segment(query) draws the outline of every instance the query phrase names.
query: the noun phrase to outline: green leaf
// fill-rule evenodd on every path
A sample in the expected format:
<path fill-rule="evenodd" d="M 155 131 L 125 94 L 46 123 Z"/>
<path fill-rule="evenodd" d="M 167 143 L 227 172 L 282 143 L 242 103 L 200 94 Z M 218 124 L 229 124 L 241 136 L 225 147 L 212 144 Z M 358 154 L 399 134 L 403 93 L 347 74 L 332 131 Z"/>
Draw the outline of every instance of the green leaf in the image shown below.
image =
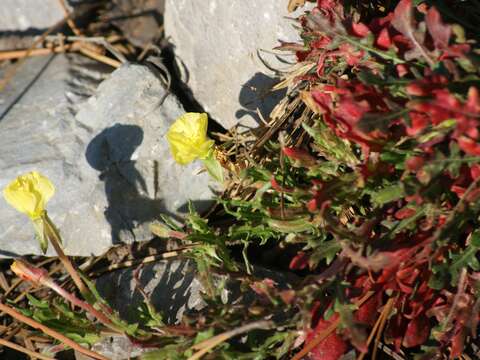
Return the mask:
<path fill-rule="evenodd" d="M 324 242 L 316 248 L 312 253 L 309 258 L 309 264 L 311 268 L 316 267 L 321 260 L 325 259 L 327 264 L 327 265 L 331 263 L 335 257 L 337 253 L 341 250 L 341 246 L 338 242 L 334 240 Z"/>
<path fill-rule="evenodd" d="M 28 299 L 30 304 L 35 307 L 43 309 L 48 309 L 49 307 L 49 305 L 47 301 L 44 301 L 36 299 L 35 297 L 28 293 L 26 293 L 26 295 Z"/>
<path fill-rule="evenodd" d="M 480 249 L 472 244 L 465 249 L 465 250 L 455 254 L 451 254 L 452 263 L 450 267 L 451 281 L 451 285 L 453 286 L 457 285 L 460 273 L 463 268 L 470 268 L 476 271 L 480 270 L 480 263 L 476 256 L 477 253 Z"/>
<path fill-rule="evenodd" d="M 176 344 L 171 344 L 164 346 L 160 349 L 148 352 L 141 355 L 141 360 L 183 360 L 187 358 L 182 354 L 182 350 L 179 349 L 180 346 Z"/>
<path fill-rule="evenodd" d="M 376 205 L 381 206 L 385 204 L 399 199 L 405 196 L 404 186 L 400 183 L 401 184 L 395 184 L 384 188 L 378 191 L 371 194 L 371 199 Z"/>
<path fill-rule="evenodd" d="M 197 334 L 194 340 L 194 344 L 197 344 L 214 336 L 214 329 L 210 328 L 210 329 L 197 333 Z"/>
<path fill-rule="evenodd" d="M 358 164 L 358 159 L 354 154 L 348 141 L 342 139 L 336 136 L 332 130 L 321 120 L 317 120 L 315 127 L 311 127 L 302 122 L 302 126 L 305 130 L 315 141 L 315 149 L 328 160 L 337 161 L 352 166 Z"/>
<path fill-rule="evenodd" d="M 268 225 L 279 232 L 290 233 L 305 232 L 303 231 L 313 230 L 313 225 L 310 223 L 309 218 L 301 218 L 294 220 L 286 220 L 268 219 L 267 221 Z"/>
<path fill-rule="evenodd" d="M 203 163 L 207 171 L 212 178 L 221 183 L 225 182 L 224 181 L 223 168 L 218 160 L 214 157 L 214 152 L 210 152 L 209 156 L 201 161 L 203 162 Z"/>

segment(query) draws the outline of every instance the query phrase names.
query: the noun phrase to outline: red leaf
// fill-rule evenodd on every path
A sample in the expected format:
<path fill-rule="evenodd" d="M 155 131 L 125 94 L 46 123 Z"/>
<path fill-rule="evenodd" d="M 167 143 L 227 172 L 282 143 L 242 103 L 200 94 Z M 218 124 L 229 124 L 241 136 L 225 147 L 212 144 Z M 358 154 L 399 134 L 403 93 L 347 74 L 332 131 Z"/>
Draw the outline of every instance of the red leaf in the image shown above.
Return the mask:
<path fill-rule="evenodd" d="M 291 261 L 288 267 L 292 270 L 300 270 L 304 269 L 308 266 L 308 262 L 309 256 L 305 253 L 301 251 L 297 253 L 297 254 Z"/>
<path fill-rule="evenodd" d="M 451 191 L 455 193 L 460 199 L 463 196 L 466 191 L 466 188 L 458 185 L 452 185 L 451 187 Z"/>
<path fill-rule="evenodd" d="M 378 309 L 381 305 L 382 293 L 379 291 L 362 305 L 355 314 L 355 319 L 359 322 L 364 324 L 373 325 L 377 319 L 379 315 Z"/>
<path fill-rule="evenodd" d="M 399 32 L 410 38 L 413 33 L 413 29 L 415 25 L 414 21 L 413 16 L 412 0 L 401 0 L 398 4 L 394 11 L 394 15 L 391 23 Z"/>
<path fill-rule="evenodd" d="M 478 89 L 473 86 L 469 88 L 468 92 L 468 96 L 466 106 L 467 111 L 476 114 L 480 113 L 480 97 Z"/>
<path fill-rule="evenodd" d="M 460 357 L 463 351 L 465 341 L 466 333 L 465 329 L 462 325 L 458 324 L 455 330 L 455 334 L 452 340 L 452 345 L 451 349 L 450 358 L 453 359 Z"/>
<path fill-rule="evenodd" d="M 428 55 L 422 44 L 423 43 L 422 34 L 416 30 L 416 25 L 413 13 L 412 0 L 401 0 L 395 9 L 393 18 L 391 23 L 393 27 L 410 40 L 411 49 L 405 55 L 406 59 L 418 58 L 422 56 L 429 64 L 432 68 L 435 65 L 432 59 Z"/>
<path fill-rule="evenodd" d="M 317 5 L 319 9 L 330 11 L 334 10 L 336 3 L 336 1 L 334 0 L 318 0 Z"/>
<path fill-rule="evenodd" d="M 309 201 L 308 201 L 307 205 L 307 209 L 311 212 L 315 212 L 318 208 L 318 202 L 316 198 L 314 198 Z"/>
<path fill-rule="evenodd" d="M 420 133 L 429 123 L 429 118 L 424 114 L 417 112 L 411 112 L 409 113 L 411 120 L 411 127 L 407 127 L 407 134 L 411 136 L 414 136 Z"/>
<path fill-rule="evenodd" d="M 468 194 L 467 193 L 466 200 L 469 202 L 475 202 L 479 199 L 480 195 L 480 188 L 477 188 L 473 190 Z"/>
<path fill-rule="evenodd" d="M 464 136 L 461 136 L 458 140 L 458 144 L 461 150 L 462 150 L 466 153 L 471 155 L 480 156 L 480 144 L 477 143 L 473 140 Z"/>
<path fill-rule="evenodd" d="M 424 343 L 428 339 L 430 332 L 430 325 L 428 320 L 425 315 L 421 315 L 416 318 L 410 321 L 407 326 L 403 341 L 403 346 L 408 347 L 412 347 L 420 345 Z"/>
<path fill-rule="evenodd" d="M 435 47 L 440 49 L 444 49 L 448 47 L 449 41 L 451 34 L 451 26 L 447 25 L 442 22 L 440 14 L 435 7 L 431 7 L 428 11 L 425 19 L 426 21 L 427 28 L 434 42 Z"/>
<path fill-rule="evenodd" d="M 387 28 L 383 28 L 380 32 L 376 40 L 376 45 L 381 48 L 386 50 L 390 48 L 392 44 L 392 39 L 391 41 L 390 35 Z"/>
<path fill-rule="evenodd" d="M 369 28 L 364 24 L 362 23 L 351 23 L 352 29 L 353 36 L 354 35 L 362 38 L 368 35 L 370 32 Z"/>
<path fill-rule="evenodd" d="M 309 152 L 305 150 L 300 148 L 290 147 L 284 147 L 282 150 L 285 155 L 289 158 L 293 160 L 297 160 L 302 166 L 308 167 L 312 166 L 316 164 L 316 159 Z"/>
<path fill-rule="evenodd" d="M 416 213 L 415 209 L 407 207 L 404 207 L 396 212 L 395 214 L 395 218 L 400 220 L 403 219 L 411 217 Z"/>
<path fill-rule="evenodd" d="M 390 319 L 385 332 L 385 336 L 387 340 L 393 342 L 394 345 L 397 352 L 399 352 L 401 345 L 402 339 L 405 331 L 406 325 L 405 317 L 404 319 L 401 314 L 397 313 L 392 319 Z"/>
<path fill-rule="evenodd" d="M 405 163 L 407 169 L 411 171 L 416 171 L 423 167 L 424 163 L 425 163 L 424 159 L 420 156 L 413 156 L 409 158 L 408 158 Z"/>
<path fill-rule="evenodd" d="M 318 344 L 310 353 L 309 360 L 339 360 L 342 356 L 348 349 L 347 344 L 335 331 Z M 327 321 L 322 319 L 319 321 L 315 329 L 309 335 L 308 333 L 306 344 L 314 339 L 317 334 L 328 328 L 328 327 L 339 316 L 335 314 L 334 316 Z"/>
<path fill-rule="evenodd" d="M 473 180 L 476 180 L 480 175 L 480 165 L 478 164 L 473 164 L 470 168 L 470 173 Z"/>
<path fill-rule="evenodd" d="M 401 77 L 402 77 L 408 74 L 409 70 L 408 66 L 404 64 L 397 64 L 395 67 L 397 71 L 398 76 Z"/>

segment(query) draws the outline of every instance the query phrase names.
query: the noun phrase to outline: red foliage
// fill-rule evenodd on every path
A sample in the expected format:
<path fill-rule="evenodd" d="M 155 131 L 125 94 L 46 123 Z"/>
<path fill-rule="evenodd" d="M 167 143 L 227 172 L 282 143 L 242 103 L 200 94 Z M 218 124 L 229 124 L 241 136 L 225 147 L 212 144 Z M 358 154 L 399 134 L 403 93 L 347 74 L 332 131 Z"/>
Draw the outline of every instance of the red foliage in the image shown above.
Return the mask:
<path fill-rule="evenodd" d="M 334 332 L 327 337 L 316 346 L 310 353 L 309 359 L 314 360 L 338 360 L 348 349 L 347 343 L 343 340 L 341 336 Z M 306 345 L 312 340 L 320 333 L 325 330 L 338 318 L 337 313 L 328 320 L 321 319 L 319 320 L 317 325 L 312 331 L 307 334 Z"/>
<path fill-rule="evenodd" d="M 309 255 L 304 252 L 301 251 L 297 253 L 297 255 L 290 261 L 289 268 L 292 270 L 300 270 L 305 269 L 308 265 L 308 263 Z"/>
<path fill-rule="evenodd" d="M 403 346 L 408 347 L 412 347 L 420 345 L 424 343 L 428 339 L 430 332 L 430 325 L 428 320 L 425 315 L 421 315 L 408 322 L 408 323 L 403 340 Z"/>

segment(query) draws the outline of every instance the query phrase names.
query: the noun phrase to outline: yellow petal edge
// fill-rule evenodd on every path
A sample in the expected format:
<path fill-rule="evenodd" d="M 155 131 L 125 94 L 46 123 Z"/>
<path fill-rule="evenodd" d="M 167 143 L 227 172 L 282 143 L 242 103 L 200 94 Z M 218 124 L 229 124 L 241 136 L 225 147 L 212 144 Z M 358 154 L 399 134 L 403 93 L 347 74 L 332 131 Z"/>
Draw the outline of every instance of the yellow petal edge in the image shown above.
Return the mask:
<path fill-rule="evenodd" d="M 51 199 L 55 192 L 55 188 L 48 178 L 35 171 L 33 171 L 20 176 L 19 176 L 4 188 L 3 195 L 6 201 L 14 208 L 18 211 L 28 215 L 32 220 L 40 218 L 45 210 L 46 203 Z"/>
<path fill-rule="evenodd" d="M 209 154 L 214 143 L 213 141 L 207 137 L 208 117 L 206 113 L 186 113 L 179 117 L 171 126 L 167 133 L 167 137 L 174 160 L 180 164 L 185 165 L 197 159 L 205 159 Z"/>

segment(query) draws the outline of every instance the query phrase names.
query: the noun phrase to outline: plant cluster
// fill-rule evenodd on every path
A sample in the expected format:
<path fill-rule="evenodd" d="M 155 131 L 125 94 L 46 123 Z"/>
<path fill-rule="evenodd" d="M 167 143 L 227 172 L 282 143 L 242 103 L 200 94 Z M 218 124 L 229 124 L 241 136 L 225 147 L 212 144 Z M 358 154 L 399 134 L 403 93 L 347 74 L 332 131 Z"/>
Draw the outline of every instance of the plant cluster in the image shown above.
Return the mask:
<path fill-rule="evenodd" d="M 272 280 L 255 281 L 247 276 L 243 280 L 259 294 L 258 305 L 262 310 L 256 316 L 244 314 L 243 321 L 274 317 L 277 330 L 263 344 L 268 344 L 270 356 L 280 358 L 289 354 L 297 359 L 307 356 L 312 359 L 339 359 L 351 350 L 363 358 L 371 346 L 374 358 L 381 343 L 420 359 L 459 358 L 477 333 L 480 305 L 479 295 L 480 265 L 477 254 L 480 247 L 479 217 L 480 211 L 480 171 L 478 50 L 471 20 L 480 14 L 480 6 L 473 2 L 427 2 L 410 0 L 365 2 L 319 0 L 315 8 L 299 18 L 303 44 L 285 43 L 279 49 L 296 52 L 298 63 L 277 88 L 289 87 L 289 97 L 272 114 L 270 126 L 255 144 L 247 146 L 248 152 L 237 156 L 241 181 L 234 184 L 223 202 L 225 211 L 236 220 L 228 228 L 211 226 L 209 234 L 224 246 L 231 240 L 244 243 L 245 271 L 251 268 L 248 248 L 277 254 L 280 259 L 288 258 L 289 267 L 304 279 L 285 291 Z M 199 229 L 194 227 L 188 238 L 194 238 Z M 452 17 L 463 25 L 447 23 Z M 276 317 L 279 311 L 290 315 Z"/>
<path fill-rule="evenodd" d="M 43 272 L 18 261 L 13 269 L 29 279 L 43 284 L 99 320 L 96 328 L 71 312 L 63 300 L 51 306 L 30 296 L 32 310 L 23 313 L 56 324 L 54 315 L 75 319 L 71 325 L 85 330 L 82 337 L 70 330 L 78 342 L 93 343 L 100 328 L 124 333 L 136 344 L 157 349 L 143 355 L 142 359 L 298 359 L 328 360 L 377 357 L 379 349 L 397 359 L 456 359 L 471 351 L 471 340 L 476 338 L 480 309 L 480 228 L 480 102 L 476 21 L 480 19 L 480 5 L 473 1 L 362 1 L 318 0 L 315 7 L 298 18 L 303 43 L 283 43 L 279 49 L 295 52 L 298 62 L 275 88 L 288 88 L 288 94 L 272 112 L 270 124 L 254 139 L 224 133 L 216 146 L 207 136 L 207 116 L 190 113 L 179 119 L 168 134 L 174 158 L 182 164 L 200 157 L 213 178 L 224 182 L 226 190 L 218 200 L 217 210 L 202 218 L 192 209 L 184 228 L 167 219 L 151 228 L 158 237 L 175 238 L 186 245 L 184 255 L 194 260 L 205 291 L 206 308 L 186 314 L 180 324 L 167 326 L 147 301 L 138 325 L 124 325 L 99 298 L 91 282 L 80 276 L 62 252 L 61 258 L 87 302 L 66 292 Z M 33 174 L 8 201 L 31 217 L 46 247 L 46 239 L 61 252 L 60 238 L 43 207 L 51 194 L 41 186 L 33 198 L 26 198 L 39 175 Z M 306 1 L 291 0 L 292 9 Z M 25 203 L 37 212 L 25 212 Z"/>

